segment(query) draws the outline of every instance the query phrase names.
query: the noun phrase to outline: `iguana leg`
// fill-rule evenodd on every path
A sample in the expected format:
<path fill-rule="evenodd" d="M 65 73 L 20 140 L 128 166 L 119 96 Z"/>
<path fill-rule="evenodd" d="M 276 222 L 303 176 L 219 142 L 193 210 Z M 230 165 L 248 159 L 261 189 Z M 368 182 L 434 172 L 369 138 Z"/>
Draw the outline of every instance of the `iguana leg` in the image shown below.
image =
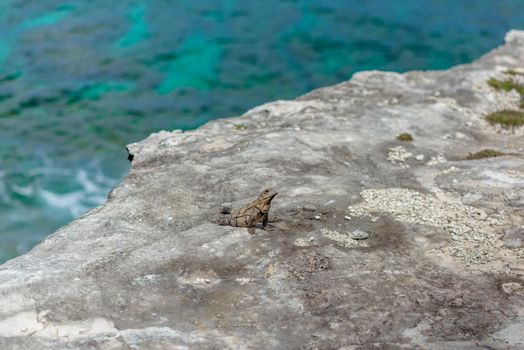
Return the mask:
<path fill-rule="evenodd" d="M 268 218 L 268 214 L 266 214 L 268 213 L 264 214 L 262 222 L 262 225 L 264 229 L 267 227 L 269 221 Z"/>
<path fill-rule="evenodd" d="M 268 216 L 268 214 L 265 214 L 264 218 L 263 216 L 262 225 L 264 230 L 269 231 L 273 231 L 274 227 L 269 221 Z M 275 222 L 274 220 L 270 222 Z"/>

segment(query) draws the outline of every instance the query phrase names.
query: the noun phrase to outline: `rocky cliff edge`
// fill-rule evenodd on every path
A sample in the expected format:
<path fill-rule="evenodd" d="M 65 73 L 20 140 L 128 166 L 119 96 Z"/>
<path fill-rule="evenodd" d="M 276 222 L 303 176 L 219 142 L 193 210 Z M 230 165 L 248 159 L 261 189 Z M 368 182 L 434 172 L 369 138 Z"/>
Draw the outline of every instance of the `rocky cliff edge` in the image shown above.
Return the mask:
<path fill-rule="evenodd" d="M 504 44 L 473 63 L 442 71 L 397 73 L 373 71 L 357 73 L 347 82 L 313 91 L 292 101 L 276 101 L 252 109 L 240 117 L 213 121 L 193 131 L 161 131 L 128 146 L 132 167 L 125 180 L 110 193 L 107 201 L 54 233 L 28 253 L 0 266 L 0 348 L 5 349 L 179 349 L 357 349 L 380 348 L 403 349 L 511 349 L 524 347 L 524 126 L 519 126 L 518 116 L 524 109 L 524 32 L 509 31 Z M 222 206 L 228 204 L 234 208 L 251 201 L 267 186 L 279 191 L 269 216 L 274 229 L 250 235 L 246 229 L 213 224 Z M 516 118 L 514 124 L 504 122 L 504 113 Z"/>

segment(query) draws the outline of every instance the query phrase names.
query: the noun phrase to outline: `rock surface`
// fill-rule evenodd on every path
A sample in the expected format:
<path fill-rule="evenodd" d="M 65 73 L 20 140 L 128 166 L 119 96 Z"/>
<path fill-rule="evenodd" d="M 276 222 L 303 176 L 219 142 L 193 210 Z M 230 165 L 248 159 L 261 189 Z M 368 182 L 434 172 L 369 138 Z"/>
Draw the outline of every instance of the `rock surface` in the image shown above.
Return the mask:
<path fill-rule="evenodd" d="M 133 168 L 123 182 L 109 194 L 107 202 L 54 233 L 30 252 L 0 266 L 0 349 L 173 349 L 325 349 L 414 348 L 433 349 L 524 348 L 524 249 L 521 244 L 524 221 L 524 127 L 509 129 L 497 128 L 484 121 L 486 113 L 505 108 L 517 108 L 520 96 L 514 91 L 496 91 L 485 82 L 492 77 L 503 77 L 507 70 L 524 71 L 524 32 L 512 31 L 507 35 L 505 44 L 473 63 L 442 71 L 395 73 L 373 71 L 356 74 L 350 81 L 314 91 L 293 101 L 278 101 L 254 108 L 241 117 L 211 122 L 192 132 L 160 132 L 128 147 Z M 216 225 L 212 222 L 226 203 L 235 207 L 253 199 L 266 186 L 279 191 L 269 217 L 275 221 L 273 231 L 259 230 L 252 236 L 244 229 Z M 511 155 L 465 161 L 467 155 L 484 149 L 495 149 Z M 348 236 L 354 229 L 369 232 L 369 239 L 356 241 Z M 412 134 L 413 142 L 396 140 L 400 133 Z"/>

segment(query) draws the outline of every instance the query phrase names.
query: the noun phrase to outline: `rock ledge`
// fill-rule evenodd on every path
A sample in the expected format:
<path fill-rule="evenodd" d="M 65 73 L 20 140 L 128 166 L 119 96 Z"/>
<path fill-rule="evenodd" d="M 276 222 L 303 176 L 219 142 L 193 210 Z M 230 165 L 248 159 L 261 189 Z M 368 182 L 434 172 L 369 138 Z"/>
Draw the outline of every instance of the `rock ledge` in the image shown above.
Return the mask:
<path fill-rule="evenodd" d="M 213 121 L 192 132 L 162 131 L 128 147 L 133 168 L 123 182 L 109 194 L 107 202 L 57 231 L 27 254 L 0 266 L 0 349 L 156 349 L 187 348 L 212 349 L 321 349 L 418 348 L 431 349 L 524 348 L 524 127 L 510 129 L 490 125 L 484 117 L 493 111 L 521 108 L 522 98 L 515 90 L 499 91 L 486 84 L 490 78 L 524 80 L 524 31 L 510 31 L 504 44 L 475 62 L 443 71 L 397 73 L 373 71 L 357 73 L 350 81 L 317 90 L 291 101 L 277 101 L 251 109 L 243 117 Z M 266 186 L 279 190 L 272 209 L 273 231 L 258 230 L 252 237 L 246 229 L 218 226 L 212 222 L 225 202 L 237 207 L 254 198 Z M 506 155 L 468 160 L 467 156 L 486 149 L 500 151 Z M 368 234 L 367 239 L 353 239 L 350 233 L 358 230 Z M 406 133 L 413 137 L 411 142 L 400 141 L 396 136 Z"/>

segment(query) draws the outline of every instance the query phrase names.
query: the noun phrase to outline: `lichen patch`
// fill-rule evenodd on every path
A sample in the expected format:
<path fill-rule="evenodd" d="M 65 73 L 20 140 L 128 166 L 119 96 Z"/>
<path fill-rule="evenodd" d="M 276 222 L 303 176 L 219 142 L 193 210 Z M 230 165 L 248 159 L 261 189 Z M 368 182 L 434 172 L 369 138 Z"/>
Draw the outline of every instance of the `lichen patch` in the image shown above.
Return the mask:
<path fill-rule="evenodd" d="M 404 147 L 400 146 L 398 146 L 389 149 L 387 160 L 391 162 L 392 164 L 396 164 L 403 168 L 409 168 L 410 166 L 406 162 L 406 160 L 414 156 L 413 155 L 412 153 L 407 151 Z"/>
<path fill-rule="evenodd" d="M 447 247 L 433 250 L 432 253 L 445 253 L 458 258 L 469 264 L 480 264 L 493 260 L 496 252 L 498 239 L 496 231 L 498 226 L 503 223 L 502 218 L 489 217 L 483 210 L 451 201 L 445 201 L 412 190 L 400 188 L 389 188 L 387 189 L 371 189 L 360 192 L 365 202 L 349 207 L 349 215 L 358 217 L 375 212 L 386 212 L 402 222 L 413 224 L 427 225 L 439 228 L 448 232 L 451 242 Z"/>
<path fill-rule="evenodd" d="M 352 238 L 350 233 L 343 233 L 333 230 L 325 229 L 325 228 L 321 230 L 321 233 L 328 238 L 332 240 L 337 242 L 340 245 L 346 247 L 355 247 L 363 244 Z"/>
<path fill-rule="evenodd" d="M 504 293 L 509 294 L 513 294 L 521 296 L 524 296 L 524 287 L 521 283 L 515 282 L 509 282 L 501 284 L 501 287 Z"/>

